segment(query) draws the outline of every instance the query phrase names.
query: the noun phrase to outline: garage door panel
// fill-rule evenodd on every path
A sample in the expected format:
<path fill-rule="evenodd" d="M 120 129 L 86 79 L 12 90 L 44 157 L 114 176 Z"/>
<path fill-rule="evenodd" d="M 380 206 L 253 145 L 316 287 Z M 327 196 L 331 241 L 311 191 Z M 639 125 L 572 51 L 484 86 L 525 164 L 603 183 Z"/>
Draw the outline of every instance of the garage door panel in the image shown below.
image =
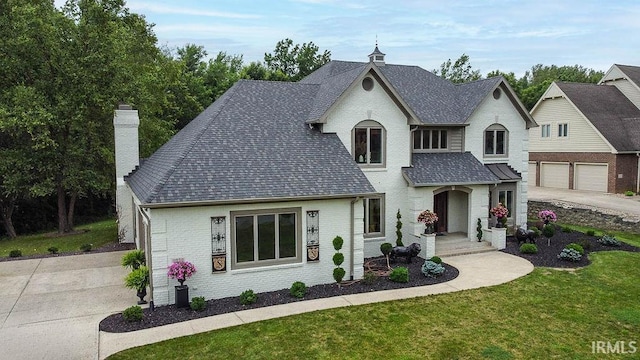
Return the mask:
<path fill-rule="evenodd" d="M 542 187 L 546 187 L 568 189 L 569 187 L 569 163 L 541 163 L 541 169 L 540 184 Z"/>
<path fill-rule="evenodd" d="M 575 182 L 575 189 L 580 190 L 607 192 L 608 188 L 608 164 L 575 164 L 574 172 Z"/>

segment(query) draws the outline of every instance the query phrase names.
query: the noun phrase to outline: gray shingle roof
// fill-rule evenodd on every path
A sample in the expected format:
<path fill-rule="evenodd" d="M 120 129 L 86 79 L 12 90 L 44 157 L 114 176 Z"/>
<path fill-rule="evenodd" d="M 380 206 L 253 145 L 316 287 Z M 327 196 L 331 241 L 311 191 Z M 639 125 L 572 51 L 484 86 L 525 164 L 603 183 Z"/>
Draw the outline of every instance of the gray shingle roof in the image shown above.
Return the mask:
<path fill-rule="evenodd" d="M 413 166 L 402 168 L 403 175 L 411 186 L 467 185 L 472 184 L 493 184 L 502 182 L 494 174 L 469 152 L 461 153 L 419 153 L 413 154 Z"/>
<path fill-rule="evenodd" d="M 311 84 L 241 80 L 155 153 L 138 169 L 127 177 L 128 184 L 143 203 L 156 204 L 183 202 L 205 202 L 304 197 L 347 196 L 376 193 L 336 134 L 322 134 L 318 129 L 310 129 L 305 122 L 320 86 Z"/>
<path fill-rule="evenodd" d="M 521 175 L 510 166 L 506 163 L 497 163 L 493 164 L 486 164 L 485 166 L 495 175 L 502 181 L 508 181 L 521 180 Z"/>
<path fill-rule="evenodd" d="M 617 151 L 640 151 L 640 110 L 614 86 L 607 86 L 592 84 L 557 82 L 558 87 L 563 91 L 570 100 L 587 118 Z"/>
<path fill-rule="evenodd" d="M 636 86 L 640 87 L 640 67 L 636 66 L 622 65 L 616 64 L 617 67 L 632 81 L 636 84 Z"/>

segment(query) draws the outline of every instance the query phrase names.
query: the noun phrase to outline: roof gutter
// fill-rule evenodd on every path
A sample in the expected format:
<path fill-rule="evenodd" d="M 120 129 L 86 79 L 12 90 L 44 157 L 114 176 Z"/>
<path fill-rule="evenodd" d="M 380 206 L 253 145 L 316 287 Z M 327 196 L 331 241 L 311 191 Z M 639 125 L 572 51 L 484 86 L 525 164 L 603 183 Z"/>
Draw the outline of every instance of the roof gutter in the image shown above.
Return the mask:
<path fill-rule="evenodd" d="M 377 192 L 372 192 L 368 193 L 345 194 L 333 195 L 318 195 L 300 196 L 282 197 L 266 198 L 244 199 L 207 200 L 199 201 L 166 202 L 160 203 L 144 203 L 139 206 L 141 207 L 150 209 L 159 208 L 193 207 L 200 206 L 211 206 L 235 204 L 253 204 L 262 203 L 285 202 L 299 201 L 320 200 L 343 199 L 347 199 L 357 197 L 367 197 L 379 195 Z"/>
<path fill-rule="evenodd" d="M 640 194 L 640 152 L 637 152 L 636 154 L 638 158 L 637 170 L 636 189 L 636 194 Z"/>

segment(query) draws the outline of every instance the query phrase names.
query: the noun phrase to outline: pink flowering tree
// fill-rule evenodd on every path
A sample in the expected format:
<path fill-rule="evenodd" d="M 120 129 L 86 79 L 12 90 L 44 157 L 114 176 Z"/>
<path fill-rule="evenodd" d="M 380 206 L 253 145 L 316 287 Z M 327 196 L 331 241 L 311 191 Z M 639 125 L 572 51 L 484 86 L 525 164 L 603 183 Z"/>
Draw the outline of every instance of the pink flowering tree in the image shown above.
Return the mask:
<path fill-rule="evenodd" d="M 503 226 L 506 224 L 508 215 L 509 215 L 509 210 L 502 203 L 498 203 L 498 205 L 497 206 L 490 209 L 490 213 L 494 216 L 495 216 L 499 223 Z"/>
<path fill-rule="evenodd" d="M 171 264 L 168 268 L 168 276 L 173 279 L 177 279 L 182 287 L 185 280 L 191 277 L 196 271 L 195 266 L 191 263 L 187 261 L 176 261 Z"/>
<path fill-rule="evenodd" d="M 425 232 L 428 233 L 432 233 L 434 224 L 438 221 L 438 217 L 436 213 L 431 211 L 432 210 L 423 210 L 419 215 L 417 219 L 417 221 L 425 224 Z"/>
<path fill-rule="evenodd" d="M 549 210 L 541 210 L 538 214 L 538 218 L 546 224 L 549 224 L 549 222 L 555 222 L 557 221 L 557 217 L 555 213 L 553 211 Z"/>

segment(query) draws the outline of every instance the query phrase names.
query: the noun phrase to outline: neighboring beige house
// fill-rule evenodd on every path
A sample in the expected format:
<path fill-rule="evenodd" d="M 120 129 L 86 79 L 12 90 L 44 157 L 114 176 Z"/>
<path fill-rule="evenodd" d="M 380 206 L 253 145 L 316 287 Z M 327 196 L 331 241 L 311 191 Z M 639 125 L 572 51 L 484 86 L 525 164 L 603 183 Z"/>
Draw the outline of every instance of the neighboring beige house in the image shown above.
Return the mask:
<path fill-rule="evenodd" d="M 421 210 L 435 210 L 440 218 L 436 228 L 439 233 L 453 235 L 472 245 L 476 244 L 476 226 L 479 218 L 487 236 L 491 233 L 489 209 L 502 200 L 510 210 L 509 224 L 525 225 L 527 220 L 528 128 L 537 126 L 503 77 L 456 85 L 416 66 L 386 64 L 384 55 L 376 48 L 367 62 L 332 61 L 297 83 L 241 80 L 137 168 L 137 111 L 125 108 L 115 111 L 116 152 L 120 230 L 125 238 L 145 250 L 151 271 L 150 298 L 158 305 L 174 303 L 174 280 L 167 279 L 166 267 L 178 258 L 191 261 L 199 270 L 188 282 L 192 296 L 203 296 L 208 299 L 236 296 L 248 288 L 260 292 L 289 288 L 295 280 L 311 285 L 333 282 L 332 239 L 338 235 L 344 239 L 346 279 L 362 278 L 364 258 L 379 255 L 381 242 L 396 243 L 396 212 L 401 211 L 404 244 L 423 241 L 424 225 L 416 221 Z M 422 250 L 430 257 L 437 247 Z"/>
<path fill-rule="evenodd" d="M 530 130 L 529 172 L 531 177 L 531 185 L 546 187 L 620 193 L 630 190 L 640 192 L 640 86 L 640 67 L 619 65 L 613 65 L 598 84 L 553 82 L 530 112 L 540 127 Z"/>

